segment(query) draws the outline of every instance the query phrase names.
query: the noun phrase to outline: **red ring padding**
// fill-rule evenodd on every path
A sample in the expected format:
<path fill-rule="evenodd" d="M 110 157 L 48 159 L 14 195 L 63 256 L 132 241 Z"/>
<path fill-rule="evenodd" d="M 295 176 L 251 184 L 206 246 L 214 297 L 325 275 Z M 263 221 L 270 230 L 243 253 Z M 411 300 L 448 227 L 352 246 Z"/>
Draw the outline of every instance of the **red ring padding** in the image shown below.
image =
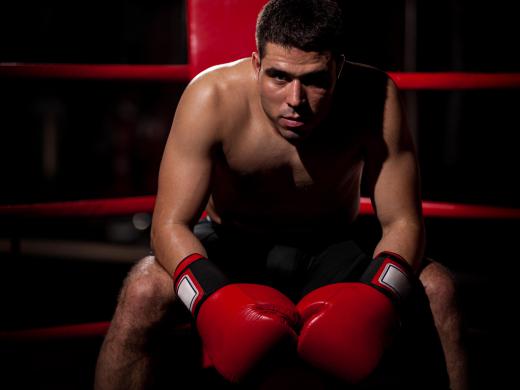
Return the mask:
<path fill-rule="evenodd" d="M 155 196 L 142 196 L 121 198 L 84 200 L 61 202 L 14 205 L 0 205 L 0 216 L 35 217 L 99 217 L 128 215 L 141 212 L 152 213 L 155 201 Z M 423 201 L 423 213 L 425 217 L 440 218 L 483 219 L 520 219 L 520 209 L 514 208 L 442 202 Z M 374 211 L 369 198 L 363 197 L 360 202 L 360 215 L 373 215 Z"/>

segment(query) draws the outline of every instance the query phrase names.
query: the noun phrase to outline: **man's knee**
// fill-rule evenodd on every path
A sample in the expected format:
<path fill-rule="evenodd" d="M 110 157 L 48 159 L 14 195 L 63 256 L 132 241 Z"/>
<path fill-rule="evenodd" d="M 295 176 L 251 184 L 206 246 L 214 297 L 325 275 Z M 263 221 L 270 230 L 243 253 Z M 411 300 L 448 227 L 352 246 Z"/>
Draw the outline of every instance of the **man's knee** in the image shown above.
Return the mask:
<path fill-rule="evenodd" d="M 134 319 L 145 321 L 153 321 L 160 318 L 168 309 L 173 304 L 175 297 L 172 280 L 165 270 L 159 265 L 153 256 L 148 256 L 139 261 L 132 269 L 125 280 L 119 299 L 118 306 L 118 310 L 123 311 L 126 316 L 134 317 Z"/>
<path fill-rule="evenodd" d="M 445 305 L 454 306 L 456 299 L 456 289 L 454 276 L 446 267 L 439 263 L 432 260 L 428 259 L 428 264 L 420 271 L 419 278 L 425 289 L 427 295 L 432 306 L 447 306 Z"/>
<path fill-rule="evenodd" d="M 419 276 L 424 287 L 430 302 L 430 306 L 438 333 L 440 337 L 450 378 L 450 384 L 452 389 L 467 389 L 467 375 L 465 341 L 464 343 L 465 330 L 461 313 L 457 300 L 457 291 L 454 276 L 446 267 L 434 261 L 428 260 L 428 264 L 423 269 Z"/>

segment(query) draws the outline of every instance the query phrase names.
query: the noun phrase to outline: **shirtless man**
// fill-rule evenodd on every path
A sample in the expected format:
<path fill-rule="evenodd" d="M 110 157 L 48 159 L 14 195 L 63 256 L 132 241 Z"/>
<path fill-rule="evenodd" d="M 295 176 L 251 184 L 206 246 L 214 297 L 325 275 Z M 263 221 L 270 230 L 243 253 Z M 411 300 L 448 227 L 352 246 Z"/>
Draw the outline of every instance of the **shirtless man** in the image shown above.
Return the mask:
<path fill-rule="evenodd" d="M 162 160 L 152 230 L 153 255 L 141 260 L 128 276 L 98 360 L 96 389 L 145 389 L 152 379 L 153 360 L 151 340 L 160 340 L 156 333 L 180 300 L 191 312 L 203 345 L 205 357 L 228 382 L 241 382 L 282 346 L 322 375 L 366 388 L 393 385 L 403 388 L 447 388 L 445 363 L 424 290 L 417 275 L 422 268 L 424 232 L 419 191 L 419 177 L 412 141 L 406 126 L 396 87 L 383 71 L 346 61 L 341 52 L 341 14 L 333 1 L 274 0 L 265 7 L 257 25 L 257 51 L 250 58 L 213 68 L 197 76 L 188 86 L 178 106 Z M 366 185 L 383 232 L 371 256 L 366 256 L 353 241 L 352 225 L 358 214 L 362 182 Z M 433 268 L 424 285 L 434 285 L 440 268 Z M 391 278 L 378 277 L 387 269 L 393 270 Z M 199 223 L 200 214 L 206 209 L 209 217 Z"/>

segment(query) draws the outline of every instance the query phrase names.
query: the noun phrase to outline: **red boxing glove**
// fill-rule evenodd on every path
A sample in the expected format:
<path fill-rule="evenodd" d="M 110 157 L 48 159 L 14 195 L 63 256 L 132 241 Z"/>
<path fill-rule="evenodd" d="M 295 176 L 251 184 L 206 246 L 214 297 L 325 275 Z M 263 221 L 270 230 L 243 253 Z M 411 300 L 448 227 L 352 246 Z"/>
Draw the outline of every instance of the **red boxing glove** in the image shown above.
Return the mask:
<path fill-rule="evenodd" d="M 363 380 L 376 368 L 385 349 L 391 341 L 393 332 L 398 323 L 398 313 L 396 304 L 409 293 L 413 273 L 409 265 L 400 256 L 384 251 L 373 260 L 361 278 L 361 283 L 337 283 L 324 286 L 309 293 L 298 303 L 297 309 L 301 316 L 303 324 L 298 343 L 298 353 L 307 362 L 349 383 L 357 383 Z"/>
<path fill-rule="evenodd" d="M 231 382 L 237 382 L 243 379 L 275 346 L 288 341 L 296 344 L 297 336 L 294 328 L 297 324 L 299 318 L 294 305 L 286 296 L 271 287 L 253 284 L 232 284 L 214 264 L 199 254 L 193 254 L 184 259 L 177 268 L 174 275 L 175 290 L 178 296 L 196 318 L 196 325 L 201 338 L 205 354 L 220 374 Z"/>

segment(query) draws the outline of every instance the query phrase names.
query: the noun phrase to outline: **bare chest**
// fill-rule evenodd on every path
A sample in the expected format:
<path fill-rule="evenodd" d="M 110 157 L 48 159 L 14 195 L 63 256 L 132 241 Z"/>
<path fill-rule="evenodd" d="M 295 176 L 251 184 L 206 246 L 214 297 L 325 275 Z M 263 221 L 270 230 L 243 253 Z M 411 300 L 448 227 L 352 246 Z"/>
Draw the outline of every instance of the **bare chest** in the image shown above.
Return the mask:
<path fill-rule="evenodd" d="M 276 138 L 245 137 L 236 139 L 224 147 L 215 167 L 211 205 L 215 212 L 224 219 L 250 218 L 280 221 L 293 220 L 316 220 L 339 211 L 353 214 L 359 198 L 359 187 L 363 164 L 360 142 L 341 145 L 330 143 L 311 144 L 307 147 L 296 148 L 284 141 Z"/>

